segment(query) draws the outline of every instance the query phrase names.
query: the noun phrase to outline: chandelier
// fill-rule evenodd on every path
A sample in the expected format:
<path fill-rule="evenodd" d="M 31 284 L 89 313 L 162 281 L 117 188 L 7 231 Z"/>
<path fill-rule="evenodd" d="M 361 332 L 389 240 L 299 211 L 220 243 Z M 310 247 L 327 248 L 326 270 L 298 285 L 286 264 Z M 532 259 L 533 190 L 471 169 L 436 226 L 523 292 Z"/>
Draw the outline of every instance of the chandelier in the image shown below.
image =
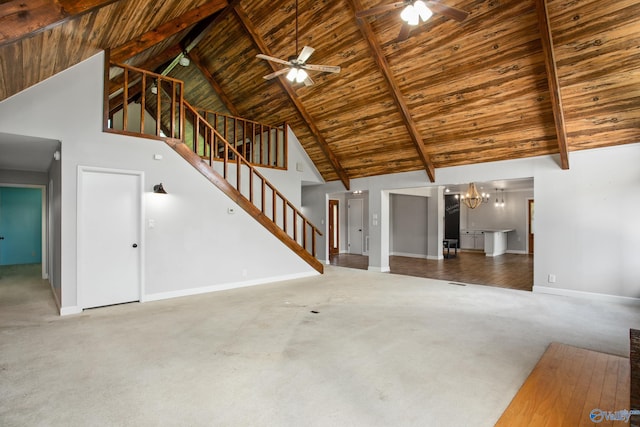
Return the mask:
<path fill-rule="evenodd" d="M 484 193 L 480 194 L 477 189 L 475 183 L 470 183 L 466 194 L 461 194 L 460 199 L 467 207 L 471 209 L 475 209 L 483 203 L 487 203 L 490 197 L 489 193 Z"/>

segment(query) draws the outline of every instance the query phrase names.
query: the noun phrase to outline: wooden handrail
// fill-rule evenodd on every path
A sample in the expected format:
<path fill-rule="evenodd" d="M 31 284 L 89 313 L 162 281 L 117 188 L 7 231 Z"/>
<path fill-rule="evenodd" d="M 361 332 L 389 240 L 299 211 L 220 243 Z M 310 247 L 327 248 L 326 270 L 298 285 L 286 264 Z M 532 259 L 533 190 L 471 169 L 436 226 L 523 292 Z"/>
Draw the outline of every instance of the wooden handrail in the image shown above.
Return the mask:
<path fill-rule="evenodd" d="M 212 166 L 220 143 L 222 146 L 223 158 L 216 158 L 222 161 L 222 176 L 228 182 L 248 201 L 253 205 L 259 208 L 262 215 L 269 217 L 266 203 L 268 191 L 272 192 L 271 203 L 271 222 L 276 225 L 307 251 L 315 257 L 316 253 L 315 243 L 317 235 L 322 236 L 322 232 L 307 218 L 271 183 L 231 144 L 192 106 L 185 100 L 183 102 L 187 113 L 186 117 L 193 116 L 193 120 L 191 124 L 193 128 L 191 149 L 202 158 L 200 152 L 208 154 L 208 160 Z M 242 167 L 249 171 L 248 197 L 242 186 Z M 259 206 L 255 205 L 254 192 L 255 187 L 254 180 L 258 181 L 261 195 Z M 236 164 L 235 185 L 229 180 L 229 164 Z M 277 223 L 277 214 L 278 202 L 283 203 L 282 226 Z M 302 244 L 298 240 L 298 229 L 297 224 L 300 219 L 302 223 Z M 312 236 L 310 248 L 308 248 L 307 230 L 310 230 Z M 289 231 L 287 219 L 290 215 L 294 226 Z M 202 137 L 205 146 L 200 147 L 198 141 Z"/>
<path fill-rule="evenodd" d="M 104 130 L 110 132 L 130 134 L 155 138 L 164 138 L 183 139 L 184 127 L 183 82 L 176 79 L 124 64 L 109 63 L 106 67 L 105 74 L 107 78 L 109 68 L 123 69 L 122 76 L 109 81 L 109 90 L 106 89 L 107 83 L 105 81 L 105 109 Z M 130 104 L 135 101 L 141 105 L 140 112 L 139 125 L 131 126 L 129 122 L 129 112 Z M 145 131 L 145 111 L 155 120 L 156 125 L 153 131 Z M 118 113 L 122 114 L 121 123 L 115 124 L 114 117 L 120 117 Z M 157 90 L 153 94 L 153 85 Z"/>
<path fill-rule="evenodd" d="M 266 125 L 256 121 L 203 109 L 195 110 L 211 125 L 235 148 L 247 159 L 253 164 L 273 168 L 287 169 L 288 139 L 288 130 L 286 122 L 279 126 Z"/>

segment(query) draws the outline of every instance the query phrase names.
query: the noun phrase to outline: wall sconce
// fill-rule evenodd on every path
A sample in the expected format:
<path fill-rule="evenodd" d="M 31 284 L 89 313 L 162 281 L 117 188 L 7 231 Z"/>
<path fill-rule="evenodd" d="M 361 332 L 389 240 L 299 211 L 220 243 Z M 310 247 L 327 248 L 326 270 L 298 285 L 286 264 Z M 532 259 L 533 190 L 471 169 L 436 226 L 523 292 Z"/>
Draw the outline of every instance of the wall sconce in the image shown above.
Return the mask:
<path fill-rule="evenodd" d="M 167 194 L 167 193 L 163 187 L 163 184 L 161 183 L 159 184 L 154 186 L 153 188 L 153 192 L 157 194 Z"/>

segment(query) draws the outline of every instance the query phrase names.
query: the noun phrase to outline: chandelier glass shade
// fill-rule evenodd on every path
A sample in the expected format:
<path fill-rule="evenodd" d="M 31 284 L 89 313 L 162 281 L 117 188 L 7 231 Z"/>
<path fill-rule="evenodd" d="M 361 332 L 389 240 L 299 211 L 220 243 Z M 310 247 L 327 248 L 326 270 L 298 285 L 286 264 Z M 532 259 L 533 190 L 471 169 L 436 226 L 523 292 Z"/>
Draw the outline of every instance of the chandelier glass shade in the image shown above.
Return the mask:
<path fill-rule="evenodd" d="M 483 203 L 488 203 L 490 195 L 487 193 L 479 193 L 476 187 L 475 183 L 470 183 L 466 194 L 460 194 L 460 200 L 470 209 L 474 209 L 478 207 Z"/>

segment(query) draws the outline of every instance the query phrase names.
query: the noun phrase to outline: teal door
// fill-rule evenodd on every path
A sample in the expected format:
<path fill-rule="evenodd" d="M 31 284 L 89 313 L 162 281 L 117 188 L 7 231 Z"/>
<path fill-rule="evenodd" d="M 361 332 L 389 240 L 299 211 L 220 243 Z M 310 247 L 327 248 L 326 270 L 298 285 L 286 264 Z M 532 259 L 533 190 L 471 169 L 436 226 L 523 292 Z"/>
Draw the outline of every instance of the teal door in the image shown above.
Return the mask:
<path fill-rule="evenodd" d="M 0 187 L 0 265 L 32 264 L 41 263 L 42 255 L 42 189 L 36 188 Z"/>

